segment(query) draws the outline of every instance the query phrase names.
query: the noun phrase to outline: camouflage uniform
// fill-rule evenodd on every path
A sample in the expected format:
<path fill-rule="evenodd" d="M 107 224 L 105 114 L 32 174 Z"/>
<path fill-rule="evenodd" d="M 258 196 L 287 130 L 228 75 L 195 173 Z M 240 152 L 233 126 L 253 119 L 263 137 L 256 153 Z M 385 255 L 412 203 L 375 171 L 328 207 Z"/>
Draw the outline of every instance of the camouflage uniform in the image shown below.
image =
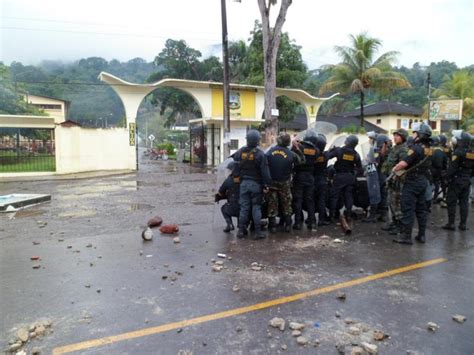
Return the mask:
<path fill-rule="evenodd" d="M 274 181 L 267 196 L 268 200 L 268 217 L 277 217 L 280 213 L 285 216 L 292 215 L 292 203 L 291 184 L 291 180 L 283 181 L 282 182 Z"/>
<path fill-rule="evenodd" d="M 401 207 L 401 201 L 402 181 L 399 179 L 391 179 L 387 184 L 388 203 L 392 216 L 392 220 L 395 222 L 400 220 L 402 216 Z M 394 166 L 407 156 L 408 148 L 406 143 L 402 143 L 394 146 L 391 150 L 389 154 L 382 167 L 382 173 L 387 176 L 390 174 Z"/>

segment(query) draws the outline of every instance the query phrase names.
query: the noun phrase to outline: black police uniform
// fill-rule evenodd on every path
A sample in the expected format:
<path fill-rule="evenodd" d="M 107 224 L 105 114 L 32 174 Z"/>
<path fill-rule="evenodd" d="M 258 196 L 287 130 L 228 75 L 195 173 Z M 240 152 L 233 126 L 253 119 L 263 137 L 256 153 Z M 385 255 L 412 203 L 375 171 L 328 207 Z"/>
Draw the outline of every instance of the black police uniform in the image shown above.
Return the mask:
<path fill-rule="evenodd" d="M 447 170 L 448 158 L 443 148 L 441 147 L 434 147 L 433 150 L 432 162 L 431 173 L 434 185 L 434 189 L 433 202 L 436 203 L 441 192 L 443 193 L 443 197 L 446 197 L 446 191 L 445 187 L 443 183 L 444 176 Z"/>
<path fill-rule="evenodd" d="M 268 162 L 264 153 L 260 148 L 256 147 L 245 146 L 237 151 L 234 155 L 234 161 L 239 163 L 240 186 L 239 205 L 240 203 L 239 226 L 239 238 L 241 233 L 245 234 L 249 220 L 251 214 L 255 225 L 256 238 L 264 237 L 261 233 L 261 222 L 262 214 L 261 207 L 263 199 L 263 187 L 272 185 L 268 167 Z"/>
<path fill-rule="evenodd" d="M 295 217 L 294 229 L 300 229 L 303 222 L 303 203 L 305 204 L 308 214 L 308 228 L 310 229 L 315 225 L 315 220 L 314 187 L 315 189 L 314 178 L 314 170 L 316 161 L 320 154 L 320 150 L 310 142 L 303 141 L 299 143 L 299 148 L 305 158 L 305 162 L 302 164 L 295 167 L 295 172 L 293 182 L 293 205 Z"/>
<path fill-rule="evenodd" d="M 240 209 L 239 201 L 240 191 L 240 177 L 235 174 L 231 174 L 225 179 L 223 183 L 219 189 L 219 195 L 227 197 L 227 202 L 221 207 L 221 211 L 224 218 L 227 224 L 227 227 L 224 231 L 228 232 L 234 229 L 232 221 L 232 217 L 239 217 Z"/>
<path fill-rule="evenodd" d="M 318 214 L 318 225 L 322 225 L 326 224 L 327 218 L 326 207 L 328 184 L 327 168 L 328 156 L 328 152 L 322 152 L 318 158 L 316 159 L 314 171 L 315 189 L 314 197 L 315 199 L 315 210 Z"/>
<path fill-rule="evenodd" d="M 462 231 L 467 229 L 466 225 L 467 221 L 469 205 L 469 197 L 471 184 L 470 180 L 474 173 L 474 150 L 471 148 L 457 148 L 454 152 L 450 161 L 447 174 L 449 183 L 447 195 L 448 219 L 448 225 L 453 227 L 455 222 L 456 206 L 459 201 L 460 213 L 460 223 L 459 227 Z"/>
<path fill-rule="evenodd" d="M 418 234 L 416 238 L 417 241 L 424 242 L 427 222 L 428 211 L 426 205 L 426 190 L 428 186 L 428 181 L 429 171 L 431 164 L 431 148 L 416 141 L 411 147 L 408 152 L 407 157 L 402 160 L 408 164 L 401 196 L 401 208 L 402 216 L 400 221 L 402 237 L 394 239 L 394 241 L 411 244 L 412 240 L 412 231 L 416 214 L 418 225 Z"/>
<path fill-rule="evenodd" d="M 338 201 L 342 195 L 346 209 L 345 213 L 347 217 L 351 216 L 353 204 L 353 192 L 356 181 L 356 170 L 361 172 L 362 168 L 361 161 L 359 154 L 352 148 L 346 146 L 335 148 L 329 152 L 328 159 L 337 158 L 335 165 L 334 163 L 335 174 L 332 187 L 330 191 L 330 218 L 334 218 L 336 213 Z"/>

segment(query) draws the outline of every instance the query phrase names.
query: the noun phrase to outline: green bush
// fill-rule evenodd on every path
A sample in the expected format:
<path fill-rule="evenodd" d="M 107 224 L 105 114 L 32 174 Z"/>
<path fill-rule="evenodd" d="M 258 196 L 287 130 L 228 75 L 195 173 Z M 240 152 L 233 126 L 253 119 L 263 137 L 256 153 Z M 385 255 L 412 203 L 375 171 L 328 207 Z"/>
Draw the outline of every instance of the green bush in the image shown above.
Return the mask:
<path fill-rule="evenodd" d="M 174 147 L 172 143 L 161 143 L 154 146 L 159 150 L 166 150 L 166 151 L 168 155 L 174 154 Z"/>
<path fill-rule="evenodd" d="M 354 134 L 358 132 L 358 128 L 353 124 L 351 124 L 349 125 L 344 127 L 339 131 L 342 133 Z"/>

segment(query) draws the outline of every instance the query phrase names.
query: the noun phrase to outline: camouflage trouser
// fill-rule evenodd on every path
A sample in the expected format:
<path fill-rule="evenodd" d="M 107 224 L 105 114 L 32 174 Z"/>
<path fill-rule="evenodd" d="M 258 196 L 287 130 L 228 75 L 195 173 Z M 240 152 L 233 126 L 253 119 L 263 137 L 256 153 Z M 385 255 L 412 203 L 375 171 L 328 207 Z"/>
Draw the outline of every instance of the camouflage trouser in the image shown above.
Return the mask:
<path fill-rule="evenodd" d="M 387 189 L 387 196 L 389 208 L 391 212 L 392 216 L 392 220 L 400 221 L 400 220 L 402 216 L 401 207 L 401 196 L 402 184 L 398 182 L 393 184 L 388 184 Z"/>
<path fill-rule="evenodd" d="M 268 217 L 275 217 L 279 215 L 279 212 L 286 216 L 292 214 L 292 203 L 291 184 L 291 180 L 281 182 L 274 182 L 270 189 L 270 191 L 268 194 Z"/>

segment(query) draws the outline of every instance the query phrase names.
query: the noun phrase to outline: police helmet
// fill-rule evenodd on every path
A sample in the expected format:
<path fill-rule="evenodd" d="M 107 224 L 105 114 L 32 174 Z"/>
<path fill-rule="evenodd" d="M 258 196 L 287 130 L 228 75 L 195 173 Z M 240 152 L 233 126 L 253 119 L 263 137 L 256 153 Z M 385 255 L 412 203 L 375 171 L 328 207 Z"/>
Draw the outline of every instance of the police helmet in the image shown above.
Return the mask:
<path fill-rule="evenodd" d="M 376 140 L 376 144 L 378 147 L 382 147 L 385 143 L 391 142 L 390 141 L 389 137 L 383 134 L 378 134 Z"/>
<path fill-rule="evenodd" d="M 277 138 L 277 145 L 284 147 L 288 147 L 291 143 L 291 137 L 288 133 L 284 132 L 280 132 L 280 133 Z"/>
<path fill-rule="evenodd" d="M 374 131 L 369 131 L 367 134 L 368 138 L 376 140 L 375 139 L 377 138 L 378 134 Z"/>
<path fill-rule="evenodd" d="M 408 133 L 405 129 L 401 128 L 400 128 L 393 132 L 395 133 L 392 134 L 400 136 L 403 140 L 404 141 L 406 142 L 408 138 Z"/>
<path fill-rule="evenodd" d="M 344 144 L 345 144 L 346 147 L 354 149 L 358 144 L 359 140 L 357 136 L 353 135 L 349 135 L 345 140 Z"/>
<path fill-rule="evenodd" d="M 261 137 L 260 132 L 254 129 L 252 129 L 247 132 L 246 140 L 249 147 L 257 147 L 260 141 Z"/>
<path fill-rule="evenodd" d="M 440 145 L 440 141 L 441 141 L 439 136 L 432 136 L 431 139 L 431 144 L 434 146 L 438 146 Z"/>
<path fill-rule="evenodd" d="M 315 147 L 317 145 L 318 141 L 318 135 L 314 129 L 308 129 L 305 133 L 303 140 L 303 141 L 312 143 Z"/>
<path fill-rule="evenodd" d="M 413 145 L 414 143 L 414 138 L 410 136 L 410 137 L 407 138 L 407 144 L 409 147 Z"/>
<path fill-rule="evenodd" d="M 447 137 L 445 135 L 441 134 L 439 135 L 440 145 L 444 147 L 445 145 L 446 147 L 447 141 Z"/>
<path fill-rule="evenodd" d="M 459 142 L 462 147 L 463 148 L 469 148 L 469 147 L 471 144 L 471 136 L 470 134 L 466 132 L 462 132 L 460 138 L 459 140 L 458 138 L 458 144 Z"/>
<path fill-rule="evenodd" d="M 421 123 L 418 128 L 412 130 L 417 133 L 420 140 L 427 140 L 431 137 L 432 133 L 431 127 L 427 124 L 425 123 Z"/>
<path fill-rule="evenodd" d="M 322 152 L 324 151 L 327 144 L 327 139 L 325 135 L 321 133 L 319 133 L 317 139 L 317 148 Z"/>

